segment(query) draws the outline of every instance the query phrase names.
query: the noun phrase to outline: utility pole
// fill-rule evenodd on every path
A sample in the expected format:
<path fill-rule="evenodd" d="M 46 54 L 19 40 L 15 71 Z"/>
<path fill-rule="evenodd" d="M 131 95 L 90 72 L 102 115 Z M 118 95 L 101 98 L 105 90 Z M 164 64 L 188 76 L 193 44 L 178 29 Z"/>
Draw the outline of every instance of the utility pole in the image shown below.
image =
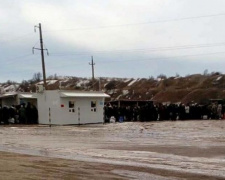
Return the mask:
<path fill-rule="evenodd" d="M 36 28 L 39 28 L 40 38 L 40 48 L 37 48 L 33 47 L 33 52 L 34 54 L 34 49 L 40 50 L 41 52 L 42 64 L 43 78 L 44 84 L 44 88 L 47 89 L 46 76 L 45 66 L 44 55 L 44 50 L 45 50 L 47 51 L 47 55 L 48 55 L 48 49 L 44 49 L 43 47 L 43 43 L 42 32 L 41 24 L 40 22 L 38 26 L 34 26 L 34 30 L 36 33 Z"/>
<path fill-rule="evenodd" d="M 92 84 L 94 90 L 94 67 L 95 63 L 93 61 L 93 57 L 92 55 L 92 59 L 91 63 L 88 64 L 92 66 Z"/>
<path fill-rule="evenodd" d="M 93 55 L 92 58 L 92 62 L 88 64 L 92 66 L 92 81 L 94 81 L 94 67 L 95 63 L 93 61 Z"/>
<path fill-rule="evenodd" d="M 101 77 L 99 77 L 99 91 L 101 91 Z"/>

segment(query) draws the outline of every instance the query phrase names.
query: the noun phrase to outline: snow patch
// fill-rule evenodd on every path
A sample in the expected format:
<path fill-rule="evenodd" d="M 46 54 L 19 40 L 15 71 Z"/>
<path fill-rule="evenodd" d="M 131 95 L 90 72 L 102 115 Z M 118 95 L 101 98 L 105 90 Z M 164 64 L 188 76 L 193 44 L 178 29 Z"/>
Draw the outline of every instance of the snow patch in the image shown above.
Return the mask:
<path fill-rule="evenodd" d="M 82 87 L 81 86 L 86 84 L 89 83 L 89 80 L 79 80 L 81 81 L 77 82 L 76 86 L 78 87 Z"/>
<path fill-rule="evenodd" d="M 45 83 L 42 81 L 39 82 L 34 85 L 41 85 Z"/>
<path fill-rule="evenodd" d="M 65 83 L 69 81 L 69 79 L 64 80 L 60 81 L 60 82 Z"/>
<path fill-rule="evenodd" d="M 159 82 L 165 80 L 162 78 L 157 78 L 158 83 Z"/>
<path fill-rule="evenodd" d="M 20 86 L 18 85 L 10 85 L 5 88 L 4 89 L 5 92 L 12 92 L 16 91 L 16 89 Z"/>
<path fill-rule="evenodd" d="M 105 79 L 108 83 L 109 82 L 113 80 L 115 79 L 112 78 L 107 78 Z"/>
<path fill-rule="evenodd" d="M 47 80 L 46 83 L 49 85 L 54 84 L 59 80 Z M 43 85 L 45 83 L 42 81 L 39 82 L 34 85 Z"/>
<path fill-rule="evenodd" d="M 47 81 L 48 86 L 49 85 L 54 84 L 59 80 L 51 80 Z"/>
<path fill-rule="evenodd" d="M 119 100 L 122 95 L 120 95 L 115 99 Z"/>
<path fill-rule="evenodd" d="M 129 90 L 124 90 L 123 89 L 122 94 L 125 95 L 129 94 Z"/>
<path fill-rule="evenodd" d="M 222 77 L 223 76 L 219 76 L 216 80 L 217 81 L 219 81 Z"/>
<path fill-rule="evenodd" d="M 106 87 L 109 83 L 108 81 L 105 85 L 104 83 L 104 87 Z"/>
<path fill-rule="evenodd" d="M 128 86 L 130 86 L 134 84 L 135 82 L 139 80 L 140 79 L 135 79 L 129 83 Z"/>
<path fill-rule="evenodd" d="M 124 82 L 126 83 L 130 81 L 131 80 L 133 79 L 126 79 Z"/>
<path fill-rule="evenodd" d="M 111 95 L 118 92 L 118 89 L 113 89 L 109 91 L 106 93 Z"/>
<path fill-rule="evenodd" d="M 114 90 L 110 90 L 109 92 L 108 90 L 108 94 L 112 95 L 114 92 Z"/>

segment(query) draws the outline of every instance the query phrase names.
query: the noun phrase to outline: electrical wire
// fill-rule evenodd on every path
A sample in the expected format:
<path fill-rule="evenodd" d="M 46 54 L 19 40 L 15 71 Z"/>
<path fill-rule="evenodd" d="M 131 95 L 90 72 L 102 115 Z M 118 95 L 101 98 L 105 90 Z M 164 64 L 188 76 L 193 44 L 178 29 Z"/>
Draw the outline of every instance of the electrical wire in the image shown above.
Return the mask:
<path fill-rule="evenodd" d="M 185 55 L 178 56 L 166 57 L 155 58 L 137 59 L 123 60 L 119 60 L 103 61 L 95 61 L 95 63 L 99 65 L 99 64 L 102 65 L 100 64 L 115 63 L 128 62 L 137 61 L 135 62 L 143 61 L 147 61 L 162 60 L 181 58 L 189 57 L 202 56 L 207 56 L 219 54 L 225 54 L 225 51 L 221 51 L 223 52 L 206 53 L 199 54 Z M 88 63 L 86 61 L 81 63 L 71 63 L 71 59 L 70 61 L 65 61 L 65 60 L 62 62 L 70 62 L 70 66 L 73 65 L 77 66 L 82 65 L 88 65 Z M 65 67 L 69 65 L 55 64 L 54 67 L 60 66 L 58 67 Z"/>
<path fill-rule="evenodd" d="M 166 47 L 151 48 L 135 49 L 129 49 L 117 50 L 99 51 L 84 52 L 76 53 L 51 53 L 51 56 L 77 56 L 90 55 L 97 54 L 112 53 L 116 53 L 133 52 L 142 52 L 146 51 L 150 52 L 159 51 L 179 50 L 187 49 L 204 48 L 212 47 L 225 46 L 225 42 L 220 43 L 207 44 L 189 45 L 176 46 Z"/>
<path fill-rule="evenodd" d="M 21 40 L 24 40 L 24 37 L 27 37 L 31 35 L 32 34 L 34 33 L 28 33 L 26 34 L 25 34 L 21 36 L 16 37 L 11 39 L 5 40 L 1 40 L 3 44 L 4 43 L 10 43 Z M 11 35 L 10 34 L 10 36 L 11 36 Z"/>
<path fill-rule="evenodd" d="M 34 54 L 29 53 L 15 57 L 11 58 L 5 58 L 8 60 L 13 60 L 17 59 L 22 58 L 33 55 Z"/>
<path fill-rule="evenodd" d="M 188 55 L 176 56 L 168 57 L 158 58 L 142 59 L 138 59 L 138 61 L 145 61 L 159 60 L 163 60 L 175 58 L 191 57 L 198 56 L 206 56 L 220 54 L 225 54 L 225 51 L 221 51 L 223 52 L 206 53 L 198 54 Z M 104 61 L 95 61 L 98 62 L 102 63 L 117 62 L 124 62 L 137 61 L 135 58 L 135 60 L 131 59 L 133 60 L 123 60 L 107 61 L 108 62 Z"/>
<path fill-rule="evenodd" d="M 30 54 L 26 54 L 19 56 L 11 58 L 5 58 L 4 64 L 7 65 L 11 64 L 15 64 L 15 61 L 13 60 L 17 60 L 23 58 L 28 57 L 34 54 L 28 53 Z"/>
<path fill-rule="evenodd" d="M 137 61 L 135 62 L 144 61 L 149 61 L 162 60 L 171 59 L 180 58 L 189 57 L 202 56 L 206 56 L 220 54 L 225 54 L 225 51 L 223 51 L 221 52 L 208 53 L 198 54 L 187 55 L 177 56 L 170 57 L 154 58 L 144 59 L 140 59 L 123 60 L 107 61 L 95 61 L 98 65 L 110 63 L 115 63 L 128 62 Z M 77 66 L 84 65 L 86 64 L 87 66 L 88 64 L 87 62 L 79 63 L 71 63 L 71 61 L 69 66 L 73 65 Z M 55 63 L 54 67 L 68 67 L 68 65 L 59 64 Z M 20 58 L 30 56 L 33 54 L 29 54 L 25 55 L 16 57 L 17 59 Z M 15 62 L 12 63 L 15 64 Z"/>
<path fill-rule="evenodd" d="M 225 52 L 217 52 L 213 53 L 210 53 L 190 55 L 176 56 L 164 58 L 159 58 L 143 59 L 138 59 L 138 61 L 149 60 L 154 60 L 167 59 L 183 57 L 199 56 L 206 55 L 211 55 L 225 53 Z M 219 45 L 224 46 L 225 44 L 225 43 L 216 43 L 214 44 L 205 44 L 199 45 L 183 46 L 174 46 L 173 48 L 179 49 L 188 48 L 197 48 L 204 47 L 221 46 Z M 35 54 L 28 53 L 23 55 L 11 58 L 4 58 L 7 60 L 7 64 L 13 61 L 14 60 L 23 58 L 28 57 L 33 55 Z M 95 61 L 98 62 L 102 63 L 119 62 L 124 62 L 137 61 L 136 59 L 134 60 L 125 60 L 109 61 Z M 154 48 L 150 49 L 151 50 L 161 50 L 175 50 L 171 48 L 173 47 L 164 47 L 160 48 Z M 54 53 L 52 53 L 50 57 L 54 55 Z M 145 50 L 149 50 L 149 49 L 142 49 Z M 77 65 L 81 63 L 76 64 Z M 141 49 L 136 49 L 139 50 Z M 109 52 L 108 50 L 107 52 Z M 13 63 L 15 63 L 14 61 Z"/>
<path fill-rule="evenodd" d="M 130 26 L 143 25 L 159 23 L 163 23 L 179 21 L 189 20 L 194 19 L 207 18 L 212 17 L 225 16 L 225 13 L 222 13 L 218 14 L 204 15 L 200 16 L 188 17 L 172 19 L 165 20 L 151 21 L 139 23 L 122 24 L 116 25 L 97 26 L 95 27 L 86 27 L 76 28 L 66 29 L 50 30 L 42 31 L 45 32 L 62 31 L 69 31 L 84 30 L 101 29 L 105 28 L 109 28 L 124 27 Z"/>

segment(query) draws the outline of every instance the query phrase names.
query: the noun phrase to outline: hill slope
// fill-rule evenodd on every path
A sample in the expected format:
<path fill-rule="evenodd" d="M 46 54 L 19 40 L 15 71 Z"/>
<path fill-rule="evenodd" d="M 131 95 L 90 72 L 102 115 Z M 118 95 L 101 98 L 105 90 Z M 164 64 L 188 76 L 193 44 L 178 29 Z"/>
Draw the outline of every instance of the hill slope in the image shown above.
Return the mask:
<path fill-rule="evenodd" d="M 107 78 L 103 77 L 99 79 L 97 79 L 92 83 L 91 79 L 87 78 L 71 77 L 63 77 L 55 79 L 49 80 L 47 82 L 49 90 L 58 89 L 74 90 L 80 90 L 84 91 L 95 90 L 101 90 L 105 92 L 111 96 L 111 100 L 153 100 L 159 102 L 169 102 L 176 103 L 178 102 L 187 103 L 192 101 L 200 103 L 204 103 L 209 99 L 225 98 L 225 76 L 219 73 L 215 73 L 210 75 L 203 75 L 197 74 L 184 77 L 156 78 L 158 79 L 151 78 L 147 79 L 143 78 L 134 79 L 122 78 Z M 0 86 L 2 93 L 7 92 L 21 91 L 22 92 L 36 92 L 36 84 L 41 84 L 44 82 L 29 82 L 25 81 L 21 84 L 15 83 L 4 83 L 0 84 Z"/>

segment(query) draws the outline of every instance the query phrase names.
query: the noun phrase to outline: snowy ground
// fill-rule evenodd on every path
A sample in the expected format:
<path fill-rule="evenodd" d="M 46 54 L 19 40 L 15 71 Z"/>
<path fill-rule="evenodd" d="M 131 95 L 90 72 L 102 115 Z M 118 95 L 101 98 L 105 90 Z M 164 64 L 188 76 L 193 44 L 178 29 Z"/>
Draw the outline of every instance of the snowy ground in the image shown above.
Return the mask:
<path fill-rule="evenodd" d="M 13 162 L 14 153 L 21 154 L 23 160 L 30 159 L 24 155 L 32 155 L 32 157 L 40 157 L 43 161 L 49 158 L 62 162 L 72 160 L 76 163 L 78 168 L 83 162 L 89 165 L 86 171 L 93 174 L 97 172 L 101 174 L 103 179 L 156 179 L 160 180 L 181 179 L 225 179 L 225 120 L 217 121 L 187 121 L 165 122 L 151 122 L 145 123 L 137 122 L 133 122 L 117 124 L 74 126 L 55 126 L 50 128 L 46 126 L 0 126 L 0 136 L 1 142 L 0 147 L 0 151 L 9 153 L 3 163 L 0 159 L 0 165 L 6 162 Z M 86 179 L 84 175 L 77 179 Z M 96 166 L 90 166 L 94 162 Z M 62 169 L 62 173 L 67 172 Z M 32 163 L 37 161 L 33 159 Z M 19 161 L 17 166 L 20 167 Z M 104 169 L 104 173 L 100 171 Z M 14 175 L 11 173 L 12 179 Z M 4 171 L 6 173 L 7 167 Z M 0 170 L 1 175 L 3 171 Z"/>

